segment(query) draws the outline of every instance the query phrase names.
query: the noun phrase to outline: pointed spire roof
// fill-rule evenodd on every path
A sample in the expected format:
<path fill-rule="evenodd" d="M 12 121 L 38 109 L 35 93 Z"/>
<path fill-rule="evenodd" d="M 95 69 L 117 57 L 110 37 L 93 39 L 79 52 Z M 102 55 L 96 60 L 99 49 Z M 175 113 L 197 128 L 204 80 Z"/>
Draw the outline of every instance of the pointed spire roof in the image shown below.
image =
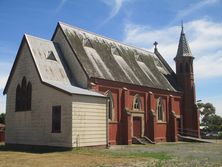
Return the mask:
<path fill-rule="evenodd" d="M 188 56 L 192 57 L 192 54 L 188 43 L 186 39 L 186 37 L 184 31 L 183 23 L 182 21 L 181 29 L 181 33 L 179 43 L 176 57 L 181 57 L 185 56 L 188 57 L 186 56 L 190 57 Z"/>

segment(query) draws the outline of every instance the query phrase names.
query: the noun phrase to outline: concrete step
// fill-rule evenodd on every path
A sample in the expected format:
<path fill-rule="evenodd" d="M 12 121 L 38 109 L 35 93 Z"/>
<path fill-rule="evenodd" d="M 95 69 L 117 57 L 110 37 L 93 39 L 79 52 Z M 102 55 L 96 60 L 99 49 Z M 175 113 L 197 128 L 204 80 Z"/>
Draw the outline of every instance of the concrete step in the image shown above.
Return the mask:
<path fill-rule="evenodd" d="M 213 141 L 209 140 L 195 137 L 189 136 L 183 136 L 178 134 L 179 140 L 184 141 L 193 142 L 197 142 L 212 143 L 216 143 Z"/>
<path fill-rule="evenodd" d="M 150 144 L 154 144 L 156 143 L 152 141 L 147 137 L 145 136 L 140 138 L 136 137 L 133 137 L 132 139 L 132 143 L 135 144 L 144 144 L 142 145 Z"/>

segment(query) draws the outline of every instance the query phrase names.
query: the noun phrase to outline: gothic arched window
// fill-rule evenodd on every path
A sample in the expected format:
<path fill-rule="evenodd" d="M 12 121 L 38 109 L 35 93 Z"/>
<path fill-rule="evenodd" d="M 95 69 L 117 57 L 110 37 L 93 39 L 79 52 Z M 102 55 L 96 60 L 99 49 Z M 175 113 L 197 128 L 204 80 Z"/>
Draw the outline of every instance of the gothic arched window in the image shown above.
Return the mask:
<path fill-rule="evenodd" d="M 134 96 L 133 107 L 134 110 L 141 110 L 141 100 L 139 95 L 138 94 Z"/>
<path fill-rule="evenodd" d="M 32 93 L 32 87 L 30 82 L 29 81 L 27 85 L 26 77 L 23 77 L 22 82 L 20 87 L 20 84 L 17 85 L 16 92 L 16 100 L 15 111 L 24 111 L 31 110 L 31 101 L 32 97 L 31 99 Z"/>
<path fill-rule="evenodd" d="M 161 97 L 159 99 L 158 97 L 157 104 L 157 115 L 158 121 L 163 121 L 164 119 L 164 110 L 163 101 Z"/>
<path fill-rule="evenodd" d="M 109 91 L 106 93 L 106 95 L 109 99 L 108 100 L 108 118 L 111 120 L 115 119 L 114 118 L 114 103 L 112 93 L 113 92 Z"/>

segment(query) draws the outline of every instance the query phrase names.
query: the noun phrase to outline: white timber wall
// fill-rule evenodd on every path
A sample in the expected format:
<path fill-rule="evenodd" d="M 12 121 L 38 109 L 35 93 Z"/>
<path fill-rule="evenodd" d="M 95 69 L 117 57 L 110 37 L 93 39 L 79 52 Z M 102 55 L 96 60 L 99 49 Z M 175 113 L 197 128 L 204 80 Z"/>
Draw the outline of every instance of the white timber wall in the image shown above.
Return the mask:
<path fill-rule="evenodd" d="M 72 141 L 73 147 L 88 146 L 93 146 L 106 145 L 107 143 L 107 126 L 106 122 L 107 118 L 106 112 L 107 114 L 106 107 L 106 99 L 104 98 L 95 97 L 83 96 L 80 97 L 76 95 L 74 98 L 72 105 L 72 128 L 73 126 L 72 133 Z"/>
<path fill-rule="evenodd" d="M 43 145 L 52 146 L 72 147 L 72 96 L 45 85 L 41 83 L 40 79 L 26 43 L 22 47 L 21 54 L 17 63 L 16 68 L 13 74 L 7 93 L 6 116 L 6 143 L 11 144 Z M 31 111 L 15 112 L 16 87 L 19 83 L 21 84 L 23 76 L 25 76 L 28 82 L 30 81 L 32 85 L 32 96 Z M 61 133 L 51 133 L 52 127 L 52 106 L 61 104 Z"/>
<path fill-rule="evenodd" d="M 63 54 L 66 61 L 71 71 L 72 76 L 75 80 L 75 82 L 78 86 L 83 88 L 87 88 L 87 83 L 88 85 L 87 78 L 87 77 L 79 63 L 71 48 L 68 43 L 68 42 L 61 29 L 62 28 L 58 28 L 55 34 L 53 41 L 54 42 L 58 43 L 60 47 L 62 54 Z"/>

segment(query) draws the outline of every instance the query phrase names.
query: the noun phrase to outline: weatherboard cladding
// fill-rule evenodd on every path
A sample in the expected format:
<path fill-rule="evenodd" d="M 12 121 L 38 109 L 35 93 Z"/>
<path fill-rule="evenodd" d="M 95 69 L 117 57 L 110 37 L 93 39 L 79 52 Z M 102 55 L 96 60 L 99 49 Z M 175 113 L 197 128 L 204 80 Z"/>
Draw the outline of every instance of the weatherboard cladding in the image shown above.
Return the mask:
<path fill-rule="evenodd" d="M 62 54 L 57 43 L 28 35 L 26 35 L 26 38 L 34 60 L 42 81 L 47 84 L 56 88 L 72 94 L 77 94 L 93 96 L 104 97 L 105 96 L 101 94 L 93 91 L 88 91 L 90 90 L 80 88 L 72 85 L 70 81 L 71 78 L 69 76 L 69 70 L 66 64 L 63 59 Z M 49 57 L 53 56 L 48 54 L 53 54 L 54 58 L 49 58 Z"/>
<path fill-rule="evenodd" d="M 115 81 L 137 85 L 147 86 L 149 87 L 168 90 L 172 91 L 176 91 L 176 86 L 169 81 L 175 80 L 175 74 L 168 70 L 168 69 L 154 53 L 150 52 L 120 43 L 113 40 L 90 33 L 86 31 L 63 23 L 59 23 L 60 26 L 72 48 L 90 79 L 90 77 L 98 78 Z"/>

